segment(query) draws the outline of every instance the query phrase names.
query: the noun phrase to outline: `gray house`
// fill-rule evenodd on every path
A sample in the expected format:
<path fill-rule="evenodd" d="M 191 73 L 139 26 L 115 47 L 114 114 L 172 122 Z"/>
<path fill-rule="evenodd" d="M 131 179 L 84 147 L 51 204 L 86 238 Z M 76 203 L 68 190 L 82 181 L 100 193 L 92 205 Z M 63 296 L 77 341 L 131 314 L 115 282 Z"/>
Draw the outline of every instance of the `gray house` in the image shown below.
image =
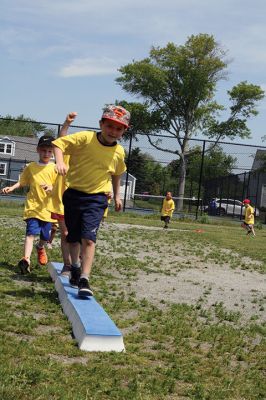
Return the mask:
<path fill-rule="evenodd" d="M 0 136 L 0 177 L 1 181 L 17 181 L 20 173 L 27 163 L 34 161 L 38 161 L 38 155 L 36 152 L 36 147 L 38 142 L 38 138 L 34 137 L 9 136 Z"/>

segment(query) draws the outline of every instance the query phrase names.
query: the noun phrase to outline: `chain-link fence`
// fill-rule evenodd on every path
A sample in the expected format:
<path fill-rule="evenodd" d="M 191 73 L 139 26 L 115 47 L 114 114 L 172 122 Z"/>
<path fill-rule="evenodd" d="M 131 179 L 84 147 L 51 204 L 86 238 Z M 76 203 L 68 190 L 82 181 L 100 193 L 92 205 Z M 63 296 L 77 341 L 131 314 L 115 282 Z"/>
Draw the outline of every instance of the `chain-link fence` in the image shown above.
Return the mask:
<path fill-rule="evenodd" d="M 242 219 L 243 210 L 239 210 L 239 204 L 245 198 L 249 198 L 254 206 L 261 221 L 265 221 L 266 199 L 266 147 L 224 142 L 216 143 L 210 140 L 190 139 L 185 151 L 184 162 L 185 168 L 181 168 L 180 155 L 180 144 L 175 137 L 164 135 L 139 135 L 133 138 L 129 133 L 126 138 L 121 141 L 126 153 L 127 172 L 121 179 L 121 193 L 124 203 L 124 210 L 137 210 L 147 213 L 160 211 L 162 200 L 165 195 L 166 191 L 171 191 L 176 203 L 176 216 L 192 215 L 196 218 L 206 212 L 210 213 L 209 205 L 212 198 L 217 200 L 216 216 L 228 216 Z M 37 143 L 40 136 L 47 133 L 57 137 L 62 125 L 40 122 L 12 120 L 0 118 L 0 186 L 19 178 L 19 174 L 28 162 L 38 160 L 36 150 Z M 94 127 L 70 126 L 69 134 L 83 130 L 100 130 Z M 183 190 L 179 189 L 183 182 Z"/>

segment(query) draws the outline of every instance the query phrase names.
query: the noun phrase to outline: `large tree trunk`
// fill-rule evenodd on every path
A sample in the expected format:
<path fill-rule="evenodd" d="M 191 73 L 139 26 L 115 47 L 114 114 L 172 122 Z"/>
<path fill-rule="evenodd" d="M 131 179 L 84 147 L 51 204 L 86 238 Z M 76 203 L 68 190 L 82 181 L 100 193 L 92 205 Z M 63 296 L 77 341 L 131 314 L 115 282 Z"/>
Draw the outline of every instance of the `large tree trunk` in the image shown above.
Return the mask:
<path fill-rule="evenodd" d="M 178 195 L 177 206 L 176 204 L 177 211 L 182 211 L 183 209 L 183 205 L 184 199 L 183 201 L 185 191 L 186 175 L 186 159 L 184 155 L 183 154 L 180 158 L 179 170 L 178 189 Z"/>

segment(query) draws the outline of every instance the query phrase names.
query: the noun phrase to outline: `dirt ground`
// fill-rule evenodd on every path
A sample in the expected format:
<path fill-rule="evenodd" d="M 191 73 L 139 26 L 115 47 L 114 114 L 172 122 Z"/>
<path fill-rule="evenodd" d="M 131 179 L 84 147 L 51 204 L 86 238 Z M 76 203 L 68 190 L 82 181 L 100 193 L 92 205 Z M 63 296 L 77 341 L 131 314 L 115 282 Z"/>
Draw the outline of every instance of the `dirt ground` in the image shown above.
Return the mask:
<path fill-rule="evenodd" d="M 117 259 L 127 257 L 141 262 L 145 268 L 138 267 L 128 286 L 127 267 L 123 273 L 119 270 L 110 267 L 109 272 L 119 281 L 119 285 L 125 292 L 134 291 L 138 300 L 145 299 L 159 307 L 163 307 L 168 303 L 184 303 L 198 306 L 202 309 L 208 311 L 220 304 L 230 313 L 239 313 L 239 322 L 244 323 L 251 319 L 257 322 L 266 322 L 266 275 L 249 268 L 254 264 L 260 264 L 260 262 L 244 258 L 226 249 L 220 249 L 220 252 L 235 260 L 234 267 L 227 261 L 219 262 L 208 256 L 213 250 L 212 248 L 206 249 L 204 255 L 202 249 L 194 247 L 194 243 L 184 246 L 184 242 L 178 240 L 181 229 L 177 231 L 177 241 L 170 246 L 167 242 L 162 246 L 161 228 L 122 224 L 105 223 L 99 233 L 96 252 L 110 259 Z M 2 218 L 0 223 L 12 225 L 24 229 L 24 222 Z M 57 236 L 53 244 L 54 248 L 60 246 L 60 240 Z M 240 267 L 235 267 L 237 262 Z"/>
<path fill-rule="evenodd" d="M 259 322 L 266 321 L 266 275 L 250 269 L 243 269 L 243 265 L 249 266 L 261 262 L 239 257 L 239 267 L 232 268 L 228 262 L 218 263 L 212 260 L 202 260 L 202 255 L 193 254 L 187 249 L 179 248 L 175 243 L 174 253 L 167 248 L 163 251 L 155 246 L 145 246 L 151 239 L 147 238 L 148 231 L 155 233 L 163 229 L 158 228 L 120 224 L 109 224 L 103 228 L 113 237 L 121 235 L 125 232 L 132 231 L 136 234 L 139 229 L 138 243 L 128 243 L 127 247 L 137 260 L 146 261 L 148 266 L 152 268 L 153 261 L 162 266 L 167 266 L 167 274 L 164 270 L 148 271 L 137 270 L 132 287 L 138 299 L 144 298 L 158 306 L 162 306 L 162 298 L 167 303 L 185 303 L 191 305 L 199 305 L 206 310 L 211 310 L 215 305 L 220 304 L 230 313 L 239 313 L 239 322 L 244 323 L 251 318 Z M 221 248 L 222 252 L 237 260 L 238 255 Z M 99 248 L 104 251 L 100 240 Z M 123 289 L 128 290 L 125 283 Z M 182 265 L 182 268 L 177 268 L 177 265 Z M 118 277 L 117 272 L 111 272 Z M 118 253 L 113 255 L 118 258 Z"/>

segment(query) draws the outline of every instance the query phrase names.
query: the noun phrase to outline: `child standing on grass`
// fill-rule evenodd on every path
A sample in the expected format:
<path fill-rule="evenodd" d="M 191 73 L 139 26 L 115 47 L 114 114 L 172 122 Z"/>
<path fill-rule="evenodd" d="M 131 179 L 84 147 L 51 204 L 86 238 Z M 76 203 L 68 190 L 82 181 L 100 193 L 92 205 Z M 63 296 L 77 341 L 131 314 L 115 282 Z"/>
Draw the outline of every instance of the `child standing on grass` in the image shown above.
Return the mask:
<path fill-rule="evenodd" d="M 58 175 L 51 195 L 49 200 L 48 209 L 51 213 L 51 217 L 57 221 L 59 226 L 61 241 L 61 248 L 63 260 L 63 267 L 60 275 L 68 276 L 70 275 L 71 263 L 71 259 L 70 254 L 69 245 L 66 238 L 68 233 L 65 221 L 64 215 L 63 194 L 66 188 L 65 176 Z M 68 129 L 71 124 L 75 119 L 78 113 L 75 112 L 70 112 L 67 116 L 62 126 L 58 135 L 59 138 L 67 135 Z M 69 164 L 69 155 L 64 155 L 63 159 L 66 166 L 70 165 Z"/>
<path fill-rule="evenodd" d="M 53 142 L 58 173 L 66 177 L 66 184 L 68 188 L 63 195 L 63 199 L 66 225 L 68 230 L 67 240 L 69 244 L 72 264 L 70 274 L 70 284 L 78 289 L 79 296 L 93 296 L 89 283 L 89 279 L 95 252 L 96 237 L 104 212 L 108 205 L 107 196 L 113 186 L 115 210 L 120 211 L 122 207 L 120 196 L 120 179 L 126 168 L 124 160 L 125 155 L 123 147 L 116 142 L 122 138 L 129 125 L 130 113 L 121 106 L 110 105 L 105 108 L 100 121 L 101 132 L 84 131 L 69 135 L 58 139 Z M 69 169 L 63 159 L 64 154 L 70 155 Z M 80 241 L 81 247 L 82 263 L 80 269 L 79 258 Z"/>
<path fill-rule="evenodd" d="M 247 230 L 247 235 L 251 234 L 251 232 L 253 236 L 255 236 L 254 223 L 254 209 L 251 205 L 250 203 L 251 203 L 249 199 L 246 199 L 242 201 L 245 208 L 245 217 L 244 221 L 241 225 L 241 227 Z"/>
<path fill-rule="evenodd" d="M 55 164 L 50 162 L 53 152 L 52 142 L 55 138 L 45 135 L 40 138 L 37 147 L 37 151 L 39 155 L 39 162 L 32 162 L 27 165 L 23 171 L 18 182 L 12 186 L 3 188 L 1 192 L 8 194 L 21 187 L 25 186 L 29 186 L 29 190 L 26 199 L 23 218 L 26 222 L 26 235 L 24 245 L 24 257 L 19 261 L 18 266 L 22 274 L 29 273 L 31 269 L 30 264 L 30 260 L 35 236 L 39 235 L 39 241 L 36 247 L 38 256 L 38 261 L 40 265 L 46 265 L 48 260 L 44 245 L 49 241 L 51 228 L 51 223 L 54 222 L 47 208 L 48 199 L 57 175 L 55 168 Z"/>
<path fill-rule="evenodd" d="M 101 223 L 103 226 L 108 215 L 108 212 L 109 208 L 112 198 L 112 194 L 110 193 L 106 195 L 108 196 L 107 197 L 108 205 L 104 212 Z"/>
<path fill-rule="evenodd" d="M 172 198 L 172 193 L 168 191 L 164 200 L 163 199 L 163 203 L 161 211 L 161 221 L 164 221 L 165 224 L 164 227 L 166 230 L 168 227 L 168 225 L 175 209 L 175 204 Z"/>

